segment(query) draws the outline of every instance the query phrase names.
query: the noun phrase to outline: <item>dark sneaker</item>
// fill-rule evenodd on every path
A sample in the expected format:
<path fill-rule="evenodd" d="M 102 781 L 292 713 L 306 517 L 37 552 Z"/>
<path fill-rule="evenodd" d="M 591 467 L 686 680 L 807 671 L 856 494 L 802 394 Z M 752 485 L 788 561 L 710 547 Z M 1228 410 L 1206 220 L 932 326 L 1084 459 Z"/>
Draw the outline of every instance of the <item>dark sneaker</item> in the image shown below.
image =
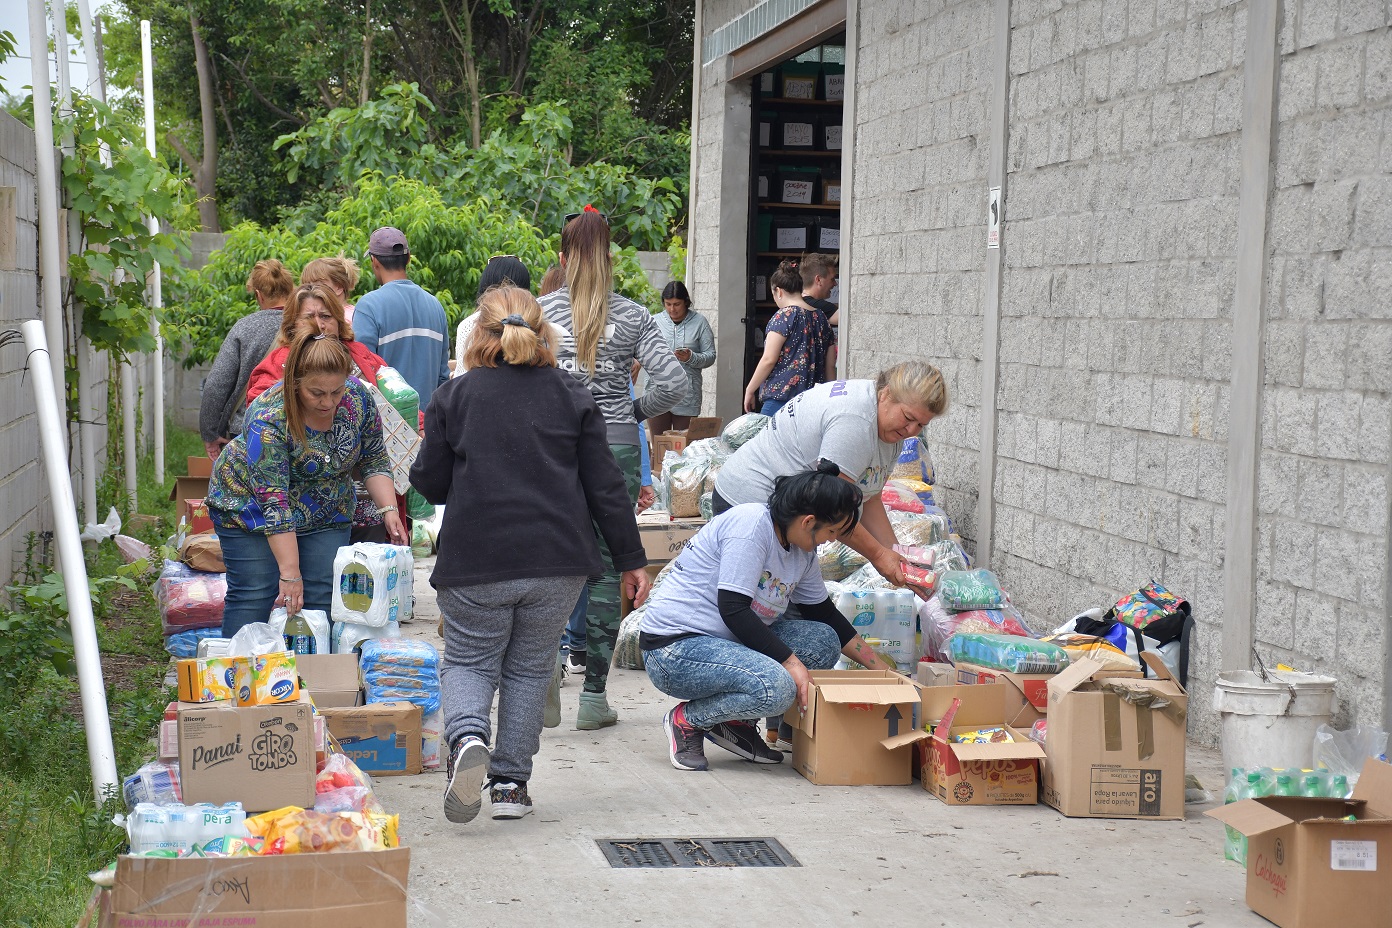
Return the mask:
<path fill-rule="evenodd" d="M 749 761 L 765 764 L 779 764 L 783 759 L 783 753 L 768 746 L 755 725 L 747 721 L 737 720 L 717 724 L 708 733 L 707 737 L 715 744 Z"/>
<path fill-rule="evenodd" d="M 533 811 L 533 806 L 525 784 L 519 784 L 509 781 L 502 781 L 492 784 L 488 791 L 492 809 L 492 818 L 496 820 L 504 820 L 519 819 Z"/>
<path fill-rule="evenodd" d="M 489 760 L 489 749 L 478 736 L 468 735 L 459 740 L 451 750 L 448 772 L 449 776 L 444 801 L 444 812 L 448 821 L 455 823 L 468 823 L 476 817 L 481 807 L 481 793 L 486 780 Z"/>
<path fill-rule="evenodd" d="M 664 725 L 669 741 L 669 755 L 672 765 L 679 770 L 704 771 L 708 769 L 708 763 L 704 753 L 704 739 L 706 732 L 691 725 L 686 720 L 684 711 L 686 703 L 678 703 L 664 716 Z"/>
<path fill-rule="evenodd" d="M 582 651 L 568 651 L 565 658 L 564 669 L 567 675 L 582 677 L 586 674 L 587 659 L 586 652 Z"/>

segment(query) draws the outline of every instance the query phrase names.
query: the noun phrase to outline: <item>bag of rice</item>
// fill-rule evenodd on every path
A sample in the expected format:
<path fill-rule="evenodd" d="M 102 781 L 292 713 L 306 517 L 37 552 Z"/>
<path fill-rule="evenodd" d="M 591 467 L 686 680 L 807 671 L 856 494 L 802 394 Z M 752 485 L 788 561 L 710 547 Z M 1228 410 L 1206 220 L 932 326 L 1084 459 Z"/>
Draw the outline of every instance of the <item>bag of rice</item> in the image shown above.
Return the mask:
<path fill-rule="evenodd" d="M 736 418 L 726 425 L 719 437 L 731 451 L 736 450 L 755 436 L 769 423 L 770 417 L 757 413 L 749 413 Z"/>

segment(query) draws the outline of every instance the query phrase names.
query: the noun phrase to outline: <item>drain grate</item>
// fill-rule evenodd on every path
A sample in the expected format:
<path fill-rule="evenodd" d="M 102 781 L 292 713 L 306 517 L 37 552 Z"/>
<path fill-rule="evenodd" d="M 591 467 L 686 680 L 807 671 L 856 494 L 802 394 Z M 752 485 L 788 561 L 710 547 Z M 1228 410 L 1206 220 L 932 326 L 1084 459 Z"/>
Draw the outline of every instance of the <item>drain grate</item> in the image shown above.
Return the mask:
<path fill-rule="evenodd" d="M 654 869 L 732 867 L 799 867 L 800 863 L 774 838 L 697 838 L 668 838 L 599 839 L 597 844 L 613 869 Z"/>

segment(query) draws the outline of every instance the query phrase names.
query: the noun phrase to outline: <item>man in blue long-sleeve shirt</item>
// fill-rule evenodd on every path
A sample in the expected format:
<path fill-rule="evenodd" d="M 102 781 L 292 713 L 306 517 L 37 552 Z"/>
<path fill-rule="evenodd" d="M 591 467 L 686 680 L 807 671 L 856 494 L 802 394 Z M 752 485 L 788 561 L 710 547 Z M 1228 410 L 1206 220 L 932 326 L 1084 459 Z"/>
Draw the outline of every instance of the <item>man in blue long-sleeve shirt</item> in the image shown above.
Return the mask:
<path fill-rule="evenodd" d="M 357 301 L 352 322 L 355 339 L 380 356 L 418 392 L 421 412 L 425 410 L 435 389 L 449 378 L 449 344 L 446 315 L 438 299 L 407 278 L 406 268 L 411 258 L 405 235 L 397 228 L 385 227 L 372 232 L 368 248 L 373 273 L 380 286 Z"/>

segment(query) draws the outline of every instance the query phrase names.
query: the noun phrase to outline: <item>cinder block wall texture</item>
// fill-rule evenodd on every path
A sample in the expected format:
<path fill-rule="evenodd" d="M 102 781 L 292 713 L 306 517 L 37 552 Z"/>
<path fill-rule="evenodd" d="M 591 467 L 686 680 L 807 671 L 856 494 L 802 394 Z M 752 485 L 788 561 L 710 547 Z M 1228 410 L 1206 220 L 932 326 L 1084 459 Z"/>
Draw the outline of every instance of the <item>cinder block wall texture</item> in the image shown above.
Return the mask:
<path fill-rule="evenodd" d="M 984 249 L 996 4 L 990 0 L 851 0 L 858 12 L 852 232 L 848 324 L 850 374 L 864 378 L 905 357 L 926 357 L 942 367 L 952 393 L 952 414 L 929 427 L 941 500 L 973 547 L 985 534 L 977 524 L 981 409 L 993 405 L 997 418 L 991 563 L 1034 627 L 1045 630 L 1154 578 L 1192 599 L 1199 625 L 1191 670 L 1191 736 L 1216 741 L 1212 688 L 1222 662 L 1229 435 L 1230 408 L 1248 3 L 1219 0 L 1015 0 L 1011 4 L 998 382 L 994 397 L 981 397 L 987 261 Z M 1283 0 L 1278 9 L 1277 87 L 1268 202 L 1253 634 L 1261 655 L 1337 677 L 1336 722 L 1384 725 L 1389 525 L 1389 432 L 1392 428 L 1392 13 L 1385 0 Z M 704 190 L 695 205 L 694 254 L 716 248 Z M 706 34 L 740 11 L 704 4 Z M 710 294 L 717 267 L 697 261 L 694 283 Z M 697 172 L 721 175 L 703 135 Z M 700 133 L 719 109 L 702 101 Z M 702 92 L 721 83 L 713 64 Z"/>

